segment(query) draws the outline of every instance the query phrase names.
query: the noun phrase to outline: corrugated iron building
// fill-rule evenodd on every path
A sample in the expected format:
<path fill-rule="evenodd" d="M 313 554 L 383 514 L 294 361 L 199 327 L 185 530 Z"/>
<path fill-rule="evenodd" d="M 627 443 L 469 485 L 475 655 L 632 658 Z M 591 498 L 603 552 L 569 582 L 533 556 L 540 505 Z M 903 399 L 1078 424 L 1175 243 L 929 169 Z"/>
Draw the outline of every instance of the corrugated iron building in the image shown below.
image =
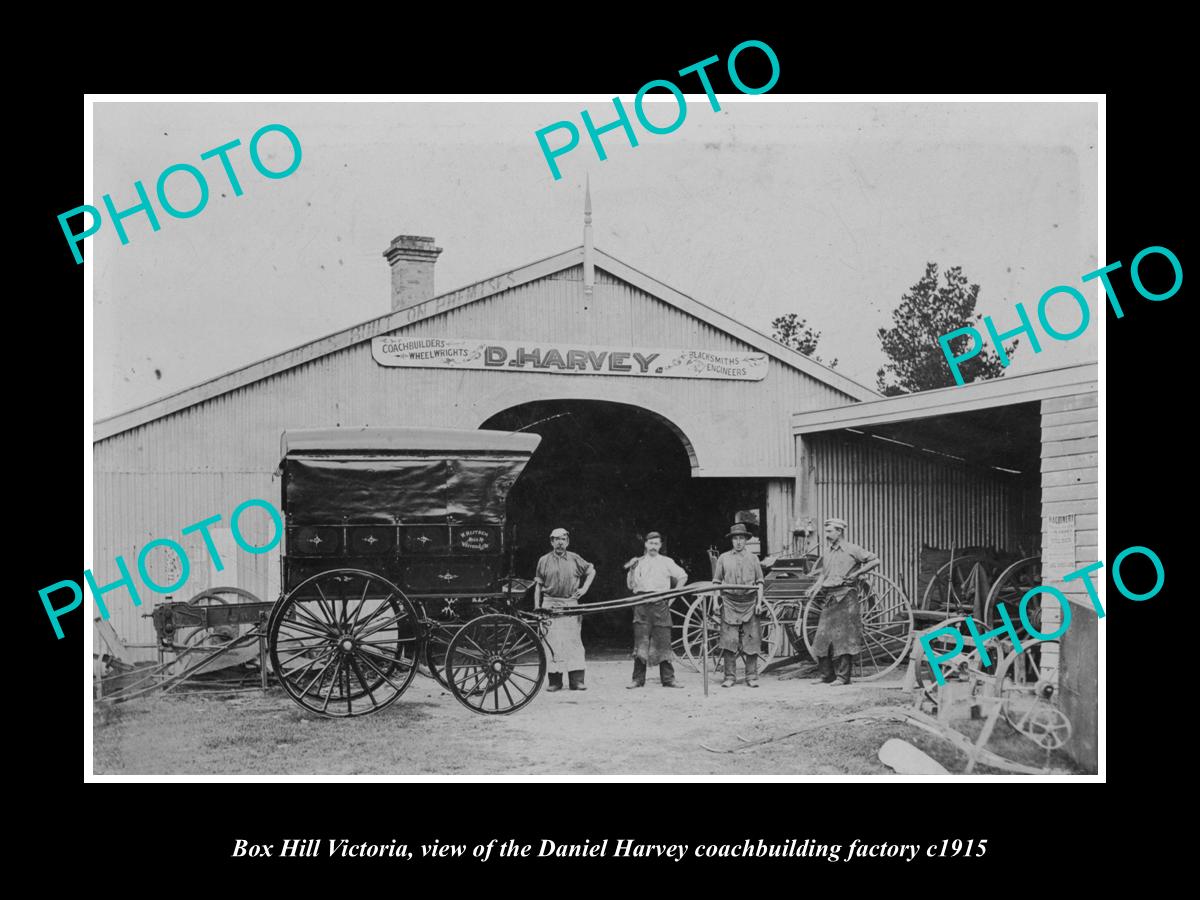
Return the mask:
<path fill-rule="evenodd" d="M 1098 671 L 1096 617 L 1082 582 L 1062 583 L 1062 576 L 1098 559 L 1097 472 L 1097 366 L 1088 364 L 793 415 L 799 467 L 797 516 L 821 519 L 835 514 L 849 521 L 848 538 L 881 554 L 883 570 L 917 600 L 926 586 L 917 578 L 919 550 L 924 545 L 946 548 L 990 547 L 1017 557 L 1042 556 L 1041 582 L 1062 589 L 1071 602 L 1072 621 L 1062 637 L 1057 683 L 1073 727 L 1068 753 L 1087 771 L 1097 770 L 1097 687 Z M 1044 604 L 1043 632 L 1051 633 L 1059 622 L 1053 601 Z"/>
<path fill-rule="evenodd" d="M 200 534 L 180 535 L 181 528 L 216 513 L 224 518 L 212 532 L 229 568 L 220 573 L 195 565 L 182 596 L 215 584 L 233 584 L 270 598 L 279 591 L 278 552 L 252 556 L 235 548 L 228 529 L 229 513 L 243 500 L 256 497 L 279 503 L 279 486 L 274 477 L 283 430 L 310 427 L 405 425 L 476 429 L 514 409 L 557 403 L 579 412 L 590 405 L 614 406 L 654 418 L 677 440 L 693 480 L 750 483 L 760 492 L 764 541 L 778 546 L 790 531 L 795 480 L 794 450 L 785 410 L 820 408 L 875 396 L 873 392 L 602 253 L 580 247 L 480 283 L 407 306 L 402 296 L 392 313 L 98 423 L 95 435 L 95 576 L 101 586 L 120 577 L 113 558 L 121 554 L 132 566 L 143 546 L 161 536 L 180 541 L 193 561 L 208 560 Z M 426 340 L 467 336 L 537 345 L 664 347 L 723 353 L 753 353 L 766 357 L 762 380 L 724 380 L 532 371 L 389 367 L 373 358 L 372 338 L 383 335 Z M 109 605 L 114 627 L 127 642 L 152 643 L 151 625 L 120 591 Z M 157 548 L 146 557 L 147 572 L 160 585 L 176 581 L 177 557 Z M 254 510 L 243 522 L 250 543 L 267 544 L 272 531 L 267 514 Z M 585 262 L 594 268 L 594 279 L 585 285 Z"/>
<path fill-rule="evenodd" d="M 254 556 L 236 548 L 228 525 L 233 508 L 250 497 L 279 503 L 278 463 L 281 433 L 298 428 L 413 425 L 472 429 L 531 425 L 545 436 L 537 457 L 589 441 L 588 428 L 605 433 L 605 476 L 644 469 L 682 480 L 673 498 L 677 544 L 722 543 L 723 526 L 745 508 L 759 513 L 764 554 L 788 547 L 796 522 L 835 514 L 851 520 L 851 538 L 880 552 L 888 573 L 917 601 L 920 545 L 1032 548 L 1043 540 L 1039 520 L 1063 503 L 1087 506 L 1065 465 L 1092 479 L 1090 511 L 1078 512 L 1079 553 L 1095 552 L 1095 448 L 1060 456 L 1060 429 L 1086 425 L 1075 398 L 1096 394 L 1094 365 L 884 400 L 874 392 L 596 249 L 585 231 L 585 245 L 452 292 L 432 297 L 436 249 L 429 238 L 397 238 L 385 254 L 393 272 L 392 312 L 95 424 L 95 576 L 100 586 L 119 579 L 114 557 L 123 556 L 132 568 L 145 544 L 163 536 L 181 542 L 194 566 L 177 600 L 215 585 L 234 585 L 271 599 L 280 593 L 279 551 Z M 382 338 L 399 341 L 479 340 L 507 346 L 640 348 L 755 355 L 760 377 L 655 377 L 653 372 L 593 373 L 555 367 L 467 368 L 439 363 L 397 366 L 381 362 Z M 606 522 L 604 513 L 570 509 L 570 490 L 559 507 L 528 509 L 523 523 L 540 534 L 529 545 L 542 547 L 552 516 L 579 523 L 613 560 L 623 551 L 616 533 L 649 526 L 645 508 L 630 520 Z M 144 588 L 140 610 L 119 590 L 106 597 L 115 630 L 125 641 L 150 647 L 155 634 L 144 613 L 159 596 Z M 181 528 L 218 513 L 223 520 L 210 531 L 227 568 L 216 572 L 199 533 L 181 536 Z M 159 549 L 146 555 L 146 571 L 159 585 L 174 582 L 179 574 L 175 555 Z M 266 513 L 251 511 L 240 524 L 250 543 L 265 544 L 273 532 Z M 628 430 L 646 444 L 617 453 L 613 438 Z M 1086 679 L 1089 649 L 1081 645 L 1069 677 Z M 575 424 L 553 439 L 553 421 L 565 418 Z M 708 577 L 707 568 L 691 567 L 693 577 Z M 658 458 L 678 456 L 677 470 Z M 581 484 L 593 469 L 577 470 Z M 1039 452 L 1046 456 L 1039 484 Z"/>

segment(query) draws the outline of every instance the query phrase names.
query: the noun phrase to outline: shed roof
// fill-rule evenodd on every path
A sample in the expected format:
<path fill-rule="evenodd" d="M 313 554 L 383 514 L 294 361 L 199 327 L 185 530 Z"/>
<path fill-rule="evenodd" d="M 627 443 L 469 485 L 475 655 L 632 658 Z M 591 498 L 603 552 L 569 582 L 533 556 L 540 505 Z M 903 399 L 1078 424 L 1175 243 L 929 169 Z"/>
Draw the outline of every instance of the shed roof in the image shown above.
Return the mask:
<path fill-rule="evenodd" d="M 915 420 L 1014 405 L 1055 397 L 1095 392 L 1098 384 L 1098 367 L 1096 363 L 1082 364 L 886 398 L 845 406 L 792 414 L 792 430 L 794 434 L 805 434 Z"/>
<path fill-rule="evenodd" d="M 346 348 L 488 298 L 496 294 L 582 264 L 585 249 L 581 246 L 435 297 L 419 304 L 380 316 L 237 369 L 143 405 L 97 421 L 94 427 L 94 440 L 98 442 Z M 871 400 L 880 397 L 875 391 L 787 347 L 753 329 L 597 249 L 593 253 L 595 266 L 651 295 L 839 391 L 852 400 Z"/>

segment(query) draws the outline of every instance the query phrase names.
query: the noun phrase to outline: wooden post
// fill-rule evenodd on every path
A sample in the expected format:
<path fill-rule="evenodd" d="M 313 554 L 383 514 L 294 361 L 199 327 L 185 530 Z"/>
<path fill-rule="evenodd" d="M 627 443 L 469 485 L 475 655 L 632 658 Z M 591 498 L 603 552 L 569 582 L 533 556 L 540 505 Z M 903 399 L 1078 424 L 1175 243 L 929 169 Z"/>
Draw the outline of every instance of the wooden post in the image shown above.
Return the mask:
<path fill-rule="evenodd" d="M 707 665 L 707 659 L 709 646 L 708 635 L 709 599 L 711 595 L 706 594 L 701 597 L 702 607 L 702 646 L 701 651 L 703 688 L 704 696 L 707 698 L 709 694 L 709 683 Z"/>

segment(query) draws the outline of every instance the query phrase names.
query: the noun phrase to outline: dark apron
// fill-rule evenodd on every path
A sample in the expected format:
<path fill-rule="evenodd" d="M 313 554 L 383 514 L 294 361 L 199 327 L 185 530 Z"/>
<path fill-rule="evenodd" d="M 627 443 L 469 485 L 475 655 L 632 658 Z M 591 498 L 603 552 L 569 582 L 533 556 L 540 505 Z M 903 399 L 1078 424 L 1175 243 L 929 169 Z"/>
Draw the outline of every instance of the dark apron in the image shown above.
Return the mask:
<path fill-rule="evenodd" d="M 860 602 L 857 588 L 852 585 L 828 589 L 823 592 L 825 603 L 821 611 L 818 627 L 813 642 L 813 655 L 819 659 L 831 653 L 835 656 L 860 654 L 863 649 L 863 642 Z"/>

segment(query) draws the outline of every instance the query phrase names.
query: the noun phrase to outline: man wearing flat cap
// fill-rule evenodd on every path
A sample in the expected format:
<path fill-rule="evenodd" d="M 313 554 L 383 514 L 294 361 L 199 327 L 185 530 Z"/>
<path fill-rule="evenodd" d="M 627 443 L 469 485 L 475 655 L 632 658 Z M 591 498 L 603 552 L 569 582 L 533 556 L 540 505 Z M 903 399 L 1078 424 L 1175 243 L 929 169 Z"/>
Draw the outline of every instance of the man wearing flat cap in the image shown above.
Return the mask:
<path fill-rule="evenodd" d="M 721 625 L 719 646 L 722 651 L 724 667 L 723 687 L 732 687 L 735 683 L 737 657 L 740 652 L 745 662 L 745 682 L 748 687 L 758 688 L 757 675 L 758 657 L 761 651 L 761 626 L 757 611 L 758 593 L 757 586 L 763 582 L 763 572 L 758 558 L 745 548 L 750 535 L 745 525 L 738 522 L 726 537 L 732 541 L 732 549 L 721 554 L 714 569 L 713 582 L 752 586 L 746 590 L 722 590 L 721 595 Z"/>
<path fill-rule="evenodd" d="M 839 680 L 849 685 L 853 658 L 863 651 L 863 636 L 858 592 L 854 579 L 880 566 L 879 556 L 842 538 L 848 526 L 844 519 L 829 518 L 823 524 L 828 547 L 812 571 L 817 579 L 806 595 L 811 599 L 822 591 L 825 598 L 812 648 L 818 662 L 819 676 L 815 683 L 831 684 Z"/>
<path fill-rule="evenodd" d="M 566 529 L 556 527 L 550 534 L 552 550 L 540 558 L 536 568 L 534 605 L 536 609 L 564 609 L 577 606 L 591 585 L 596 573 L 594 566 L 576 554 L 567 550 L 570 536 Z M 568 672 L 570 690 L 585 690 L 585 652 L 581 640 L 581 615 L 558 615 L 552 619 L 545 640 L 552 657 L 547 661 L 548 683 L 547 692 L 561 691 L 563 671 Z"/>
<path fill-rule="evenodd" d="M 662 687 L 684 687 L 676 683 L 671 642 L 670 599 L 656 601 L 633 607 L 634 657 L 634 671 L 630 689 L 644 687 L 648 665 L 659 665 Z M 687 573 L 670 558 L 660 554 L 662 539 L 660 533 L 652 531 L 645 536 L 645 555 L 631 559 L 625 566 L 627 573 L 627 587 L 634 593 L 652 593 L 669 590 L 685 583 Z"/>

